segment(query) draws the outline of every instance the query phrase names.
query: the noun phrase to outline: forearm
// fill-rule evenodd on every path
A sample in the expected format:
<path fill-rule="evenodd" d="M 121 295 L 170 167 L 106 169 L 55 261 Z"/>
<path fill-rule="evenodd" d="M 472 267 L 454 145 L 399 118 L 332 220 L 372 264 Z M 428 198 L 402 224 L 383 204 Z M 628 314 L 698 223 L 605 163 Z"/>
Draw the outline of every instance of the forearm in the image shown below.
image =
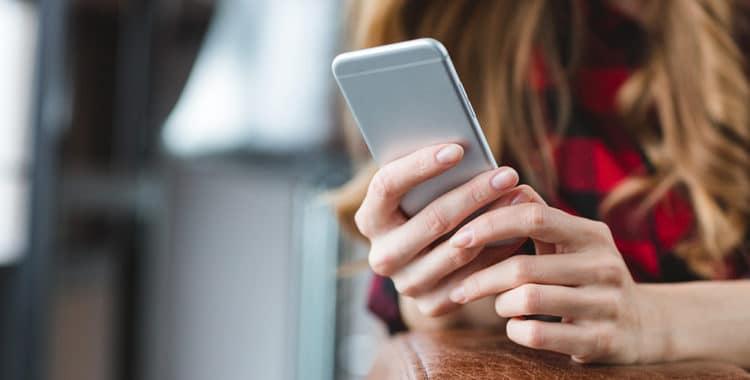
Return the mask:
<path fill-rule="evenodd" d="M 750 280 L 697 282 L 668 284 L 638 284 L 643 293 L 645 317 L 651 327 L 643 327 L 651 330 L 651 339 L 660 339 L 661 360 L 668 361 L 699 359 L 714 359 L 735 363 L 746 368 L 750 368 Z"/>

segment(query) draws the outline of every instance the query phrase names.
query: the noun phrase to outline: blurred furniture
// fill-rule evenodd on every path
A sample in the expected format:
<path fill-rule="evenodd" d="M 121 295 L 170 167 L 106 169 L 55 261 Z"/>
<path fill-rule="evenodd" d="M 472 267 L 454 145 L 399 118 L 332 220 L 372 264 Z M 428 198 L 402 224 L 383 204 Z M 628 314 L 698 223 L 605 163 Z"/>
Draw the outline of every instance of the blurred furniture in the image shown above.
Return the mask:
<path fill-rule="evenodd" d="M 26 135 L 5 133 L 0 154 L 0 198 L 14 196 L 11 208 L 0 202 L 0 252 L 5 245 L 20 245 L 22 249 L 5 256 L 9 265 L 0 265 L 0 297 L 5 305 L 0 312 L 0 379 L 54 380 L 59 379 L 143 379 L 145 333 L 151 310 L 146 310 L 151 292 L 143 278 L 151 274 L 146 261 L 157 254 L 162 238 L 157 228 L 163 217 L 162 174 L 159 132 L 161 124 L 178 97 L 211 16 L 214 0 L 123 1 L 107 0 L 0 0 L 19 8 L 37 7 L 33 30 L 15 15 L 7 28 L 14 33 L 0 37 L 0 43 L 28 31 L 38 36 L 35 42 L 30 35 L 14 40 L 21 45 L 3 45 L 13 58 L 26 57 L 29 51 L 35 52 L 35 60 L 18 65 L 14 58 L 0 65 L 12 69 L 11 81 L 0 75 L 3 89 L 10 89 L 11 98 L 0 97 L 4 133 L 16 123 L 12 119 L 28 118 L 32 126 Z M 8 244 L 2 234 L 22 229 L 22 244 Z M 33 86 L 20 84 L 33 72 Z M 27 95 L 31 97 L 29 108 L 20 103 Z M 1 220 L 13 220 L 12 230 Z M 26 146 L 18 140 L 28 140 L 28 151 L 21 152 Z M 5 109 L 2 104 L 12 104 L 12 109 Z"/>
<path fill-rule="evenodd" d="M 334 137 L 332 78 L 330 67 L 336 46 L 340 15 L 340 0 L 321 0 L 312 2 L 301 0 L 274 1 L 270 0 L 218 0 L 214 16 L 180 98 L 164 123 L 163 139 L 167 150 L 179 156 L 189 156 L 237 149 L 276 154 L 293 154 L 323 147 Z M 290 102 L 289 94 L 294 94 L 294 101 Z"/>
<path fill-rule="evenodd" d="M 144 379 L 198 380 L 216 378 L 224 380 L 243 379 L 334 379 L 337 287 L 336 270 L 340 248 L 338 225 L 320 193 L 342 182 L 349 171 L 341 156 L 316 154 L 285 159 L 260 156 L 230 159 L 223 157 L 175 160 L 170 162 L 166 184 L 166 220 L 162 223 L 163 249 L 145 259 L 144 287 L 149 290 L 144 338 Z"/>
<path fill-rule="evenodd" d="M 433 332 L 414 332 L 398 335 L 382 349 L 370 374 L 370 379 L 501 379 L 689 379 L 750 379 L 750 374 L 738 367 L 730 364 L 711 361 L 684 362 L 653 365 L 619 366 L 581 365 L 570 360 L 568 356 L 550 352 L 533 350 L 518 345 L 508 340 L 503 331 L 473 330 L 456 330 Z"/>

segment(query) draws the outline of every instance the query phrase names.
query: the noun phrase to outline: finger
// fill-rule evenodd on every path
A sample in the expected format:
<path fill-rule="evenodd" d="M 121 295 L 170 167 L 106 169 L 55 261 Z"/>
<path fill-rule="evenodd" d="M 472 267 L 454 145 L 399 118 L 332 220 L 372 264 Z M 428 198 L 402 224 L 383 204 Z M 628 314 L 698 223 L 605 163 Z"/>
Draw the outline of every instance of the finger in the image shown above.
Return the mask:
<path fill-rule="evenodd" d="M 612 318 L 616 311 L 617 307 L 610 294 L 600 289 L 590 288 L 578 288 L 555 285 L 525 284 L 498 295 L 495 301 L 495 311 L 499 316 L 508 318 L 529 315 L 547 315 L 563 317 L 568 320 L 589 319 L 599 320 Z"/>
<path fill-rule="evenodd" d="M 572 253 L 556 255 L 516 255 L 470 275 L 461 282 L 451 293 L 451 299 L 458 303 L 464 303 L 491 295 L 501 293 L 528 283 L 557 285 L 576 286 L 591 284 L 616 284 L 624 278 L 624 266 L 619 264 L 616 258 L 595 253 Z"/>
<path fill-rule="evenodd" d="M 419 295 L 435 286 L 438 281 L 474 259 L 480 251 L 475 248 L 456 248 L 444 242 L 427 254 L 417 256 L 401 270 L 392 276 L 397 289 L 400 293 L 409 296 Z M 521 203 L 532 202 L 547 204 L 529 185 L 519 185 L 504 194 L 490 205 L 490 209 Z M 491 246 L 497 261 L 504 260 L 517 250 L 523 243 L 525 239 L 514 239 L 510 244 Z M 487 255 L 489 250 L 485 249 L 482 254 Z"/>
<path fill-rule="evenodd" d="M 434 249 L 416 257 L 397 272 L 391 276 L 397 291 L 401 294 L 408 296 L 417 296 L 433 288 L 438 281 L 456 269 L 471 262 L 478 255 L 482 248 L 481 247 L 469 248 L 454 248 L 445 242 L 440 244 Z"/>
<path fill-rule="evenodd" d="M 493 201 L 512 188 L 518 182 L 518 175 L 512 168 L 504 167 L 480 174 L 468 182 L 448 192 L 429 204 L 422 210 L 401 226 L 393 229 L 385 234 L 377 249 L 370 252 L 377 255 L 370 260 L 374 270 L 381 275 L 390 275 L 410 261 L 421 251 L 436 240 L 452 230 L 468 217 L 479 209 Z"/>
<path fill-rule="evenodd" d="M 472 273 L 483 269 L 493 264 L 507 256 L 507 252 L 503 249 L 485 249 L 479 253 L 475 260 L 440 280 L 434 287 L 414 298 L 417 306 L 421 313 L 428 316 L 439 316 L 462 306 L 451 301 L 449 297 L 450 290 Z"/>
<path fill-rule="evenodd" d="M 454 166 L 462 159 L 464 151 L 459 144 L 441 144 L 427 147 L 384 165 L 376 172 L 371 181 L 355 221 L 363 234 L 376 230 L 380 224 L 388 223 L 397 212 L 402 196 L 415 186 L 446 171 Z"/>
<path fill-rule="evenodd" d="M 599 348 L 600 343 L 595 332 L 592 328 L 571 324 L 514 318 L 506 323 L 506 333 L 509 339 L 521 345 L 532 348 L 557 352 L 578 357 L 591 357 Z"/>
<path fill-rule="evenodd" d="M 496 209 L 502 207 L 511 206 L 524 203 L 537 203 L 543 205 L 547 205 L 544 200 L 534 189 L 526 184 L 517 186 L 512 190 L 504 195 L 488 207 L 487 211 Z M 488 247 L 496 247 L 510 245 L 519 242 L 524 242 L 526 238 L 512 238 L 514 239 L 509 239 L 492 242 L 487 244 Z M 539 242 L 535 242 L 535 246 L 537 246 L 537 254 L 542 247 L 542 252 L 549 250 L 550 253 L 554 251 L 553 247 L 542 246 Z"/>
<path fill-rule="evenodd" d="M 481 246 L 493 241 L 522 237 L 530 237 L 535 240 L 547 243 L 564 245 L 569 250 L 579 250 L 595 241 L 604 243 L 605 239 L 604 230 L 606 226 L 601 223 L 568 214 L 558 209 L 534 203 L 524 203 L 512 206 L 495 209 L 482 214 L 461 228 L 450 240 L 451 244 L 457 247 L 464 247 Z"/>
<path fill-rule="evenodd" d="M 488 210 L 492 210 L 507 206 L 511 206 L 524 203 L 537 203 L 543 205 L 547 205 L 546 201 L 531 187 L 528 185 L 523 184 L 517 186 L 492 203 Z"/>
<path fill-rule="evenodd" d="M 481 252 L 482 247 L 468 248 L 456 248 L 444 241 L 434 249 L 426 254 L 417 257 L 392 276 L 396 289 L 402 294 L 409 296 L 419 295 L 432 288 L 442 279 L 451 273 L 468 264 L 476 258 L 478 254 L 487 254 L 486 250 Z M 493 254 L 496 261 L 505 259 L 518 249 L 523 242 L 521 241 L 511 245 L 497 247 Z"/>

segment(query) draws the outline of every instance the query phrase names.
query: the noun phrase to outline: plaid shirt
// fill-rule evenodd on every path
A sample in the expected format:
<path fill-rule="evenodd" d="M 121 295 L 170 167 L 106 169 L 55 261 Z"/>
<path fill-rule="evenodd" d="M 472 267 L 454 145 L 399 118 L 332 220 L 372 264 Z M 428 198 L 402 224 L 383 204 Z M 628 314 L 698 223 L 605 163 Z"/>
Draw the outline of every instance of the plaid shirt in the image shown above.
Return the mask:
<path fill-rule="evenodd" d="M 554 206 L 574 215 L 605 221 L 611 229 L 615 242 L 635 280 L 645 282 L 669 282 L 699 279 L 673 251 L 674 245 L 692 233 L 695 218 L 687 197 L 679 191 L 670 191 L 644 218 L 633 224 L 634 203 L 618 206 L 604 220 L 598 211 L 600 203 L 612 189 L 628 176 L 649 173 L 651 169 L 644 155 L 616 115 L 615 98 L 620 87 L 627 79 L 640 60 L 642 32 L 636 24 L 622 15 L 591 3 L 590 11 L 590 32 L 587 41 L 587 59 L 572 83 L 573 110 L 570 124 L 555 153 L 555 163 L 559 181 L 558 198 L 549 202 Z M 399 312 L 396 291 L 389 278 L 375 276 L 370 289 L 368 308 L 387 323 L 390 333 L 404 330 L 405 326 Z M 555 101 L 544 68 L 543 60 L 538 57 L 531 73 L 530 83 L 550 104 Z M 748 277 L 748 252 L 739 252 L 727 260 L 726 270 L 721 277 L 726 278 Z"/>

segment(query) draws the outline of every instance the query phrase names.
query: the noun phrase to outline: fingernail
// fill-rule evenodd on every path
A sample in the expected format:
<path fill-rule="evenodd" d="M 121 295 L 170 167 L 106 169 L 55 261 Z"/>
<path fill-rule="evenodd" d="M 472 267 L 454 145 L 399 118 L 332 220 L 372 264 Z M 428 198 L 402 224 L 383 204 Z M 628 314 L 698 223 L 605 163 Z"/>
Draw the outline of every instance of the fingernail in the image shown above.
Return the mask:
<path fill-rule="evenodd" d="M 510 203 L 510 205 L 514 205 L 527 202 L 528 200 L 529 202 L 529 198 L 525 193 L 521 192 L 514 197 Z"/>
<path fill-rule="evenodd" d="M 450 300 L 456 303 L 464 303 L 466 298 L 465 293 L 463 286 L 460 286 L 455 288 L 450 292 L 449 296 Z"/>
<path fill-rule="evenodd" d="M 459 145 L 452 144 L 443 148 L 437 153 L 436 158 L 439 163 L 446 164 L 452 163 L 458 161 L 461 157 L 463 150 Z"/>
<path fill-rule="evenodd" d="M 467 246 L 471 243 L 474 234 L 472 230 L 464 230 L 466 231 L 461 231 L 451 237 L 450 242 L 451 245 L 458 248 L 463 248 Z"/>
<path fill-rule="evenodd" d="M 497 190 L 502 190 L 512 186 L 517 177 L 517 173 L 513 169 L 509 168 L 504 168 L 498 173 L 492 177 L 491 181 L 491 186 Z"/>

